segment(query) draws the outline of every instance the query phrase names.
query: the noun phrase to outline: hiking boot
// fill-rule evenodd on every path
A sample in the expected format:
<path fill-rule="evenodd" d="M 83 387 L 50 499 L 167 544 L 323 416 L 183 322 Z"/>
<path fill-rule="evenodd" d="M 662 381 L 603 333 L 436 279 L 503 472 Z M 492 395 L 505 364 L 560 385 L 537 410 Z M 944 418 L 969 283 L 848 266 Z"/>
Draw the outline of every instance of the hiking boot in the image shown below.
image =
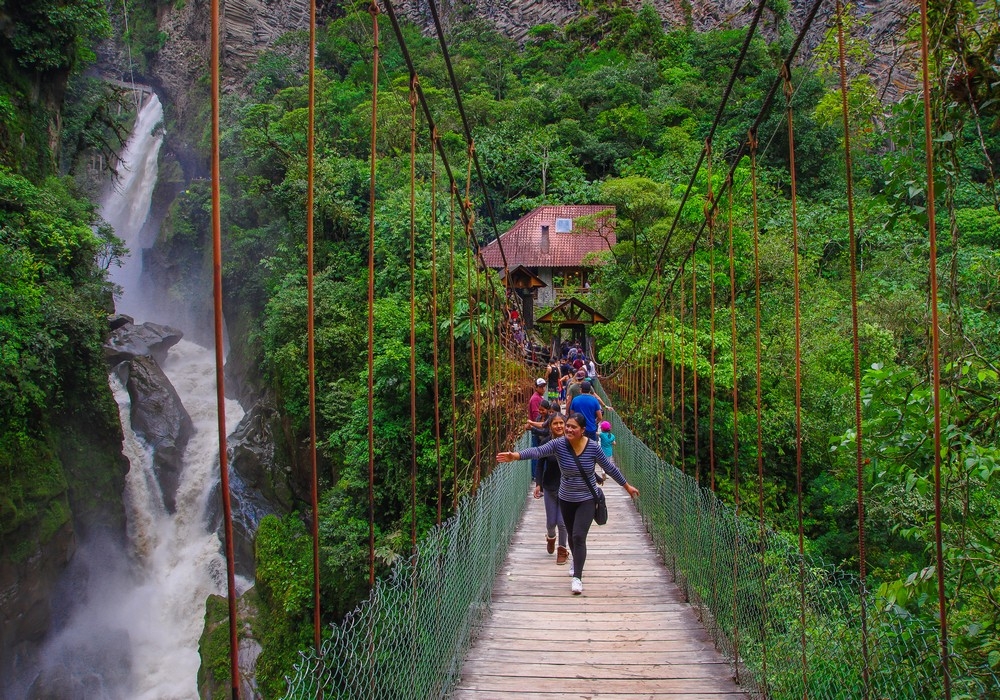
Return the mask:
<path fill-rule="evenodd" d="M 554 554 L 555 550 L 556 537 L 546 537 L 546 550 L 548 554 Z"/>
<path fill-rule="evenodd" d="M 573 595 L 578 595 L 582 594 L 584 589 L 582 581 L 580 578 L 574 577 L 571 582 L 571 591 Z"/>
<path fill-rule="evenodd" d="M 569 556 L 569 550 L 565 547 L 560 546 L 557 551 L 556 562 L 557 565 L 564 565 L 567 563 Z"/>

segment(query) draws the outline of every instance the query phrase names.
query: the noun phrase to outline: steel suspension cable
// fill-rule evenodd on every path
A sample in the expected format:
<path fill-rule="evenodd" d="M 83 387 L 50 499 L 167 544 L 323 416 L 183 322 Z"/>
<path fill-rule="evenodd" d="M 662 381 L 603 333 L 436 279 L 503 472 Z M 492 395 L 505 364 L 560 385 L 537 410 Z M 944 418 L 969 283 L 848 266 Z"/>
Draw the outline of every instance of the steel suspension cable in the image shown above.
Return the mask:
<path fill-rule="evenodd" d="M 452 452 L 452 472 L 453 484 L 452 505 L 453 511 L 457 510 L 460 490 L 458 470 L 457 404 L 456 359 L 455 327 L 456 319 L 455 274 L 455 204 L 457 196 L 457 190 L 453 180 L 450 186 L 449 219 L 449 292 L 450 298 L 449 351 L 450 373 Z"/>
<path fill-rule="evenodd" d="M 710 350 L 709 361 L 710 379 L 709 402 L 709 451 L 710 489 L 714 492 L 716 488 L 715 481 L 714 419 L 715 415 L 715 353 L 716 331 L 715 310 L 716 298 L 715 275 L 715 218 L 713 212 L 714 198 L 712 176 L 712 151 L 709 151 L 708 171 L 707 216 L 711 217 L 709 224 L 709 236 L 708 240 L 709 252 L 710 310 Z M 730 221 L 733 214 L 730 206 Z"/>
<path fill-rule="evenodd" d="M 755 367 L 756 389 L 755 401 L 756 421 L 756 438 L 759 558 L 762 564 L 765 560 L 766 546 L 766 535 L 764 497 L 764 471 L 762 413 L 762 352 L 761 329 L 762 314 L 761 295 L 761 273 L 759 244 L 760 234 L 759 222 L 757 152 L 758 143 L 756 129 L 750 129 L 747 141 L 750 150 L 752 215 L 755 291 Z M 767 606 L 763 605 L 761 610 L 762 674 L 765 696 L 767 692 L 767 671 L 768 659 L 767 646 L 764 642 L 767 637 Z M 767 600 L 766 570 L 761 564 L 761 596 L 763 601 Z M 735 285 L 735 276 L 731 284 Z"/>
<path fill-rule="evenodd" d="M 694 478 L 697 486 L 701 486 L 701 479 L 699 453 L 698 376 L 697 360 L 698 342 L 697 289 L 697 258 L 693 255 L 691 259 L 692 315 L 692 402 Z"/>
<path fill-rule="evenodd" d="M 479 341 L 479 325 L 477 317 L 479 298 L 479 276 L 477 270 L 475 294 L 472 285 L 472 271 L 473 265 L 471 249 L 467 249 L 466 264 L 468 303 L 468 312 L 470 335 L 470 357 L 472 369 L 475 426 L 474 463 L 472 493 L 477 493 L 481 475 L 481 396 L 480 355 L 477 346 L 481 345 Z M 470 144 L 468 148 L 466 186 L 463 207 L 467 212 L 470 207 L 472 152 L 474 147 Z M 465 219 L 466 237 L 472 236 L 472 217 Z"/>
<path fill-rule="evenodd" d="M 411 76 L 409 97 L 410 111 L 410 157 L 409 246 L 410 258 L 409 262 L 410 280 L 410 367 L 411 467 L 410 479 L 411 483 L 411 547 L 415 552 L 417 539 L 416 490 L 417 470 L 417 413 L 416 390 L 416 252 L 416 180 L 417 100 L 415 95 L 417 80 L 415 76 Z"/>
<path fill-rule="evenodd" d="M 431 241 L 432 298 L 431 302 L 432 328 L 433 392 L 435 437 L 435 452 L 437 471 L 437 496 L 436 521 L 439 526 L 442 521 L 443 484 L 442 479 L 441 446 L 439 367 L 438 303 L 437 250 L 437 233 L 436 224 L 438 211 L 437 206 L 437 162 L 436 149 L 439 138 L 436 130 L 431 130 L 432 145 L 430 149 L 431 159 L 431 219 L 430 223 Z"/>
<path fill-rule="evenodd" d="M 238 700 L 240 696 L 239 648 L 237 622 L 237 599 L 231 501 L 228 467 L 224 372 L 224 349 L 222 293 L 221 189 L 220 124 L 220 23 L 219 0 L 210 0 L 211 26 L 210 52 L 211 76 L 211 177 L 213 260 L 213 292 L 216 394 L 219 449 L 220 488 L 223 511 L 227 584 L 228 618 L 229 628 L 230 687 L 233 700 Z"/>
<path fill-rule="evenodd" d="M 738 523 L 741 509 L 738 420 L 739 416 L 738 391 L 738 374 L 737 370 L 738 360 L 736 308 L 736 289 L 733 212 L 733 190 L 731 186 L 726 188 L 728 197 L 728 238 L 730 295 L 731 335 L 733 374 L 732 398 L 733 406 L 733 464 L 732 468 L 734 497 L 734 521 Z M 733 565 L 733 604 L 734 662 L 737 683 L 739 683 L 739 626 L 737 616 L 738 584 L 738 556 L 734 556 Z M 735 536 L 734 550 L 738 555 L 741 530 L 738 526 L 734 528 Z"/>
<path fill-rule="evenodd" d="M 844 4 L 840 0 L 836 1 L 836 14 L 844 138 L 846 191 L 850 250 L 853 369 L 854 375 L 855 441 L 855 456 L 859 559 L 859 610 L 861 629 L 862 675 L 863 684 L 862 695 L 866 700 L 869 695 L 869 664 L 867 612 L 866 557 L 864 476 L 859 323 L 858 286 L 857 272 L 858 262 L 858 242 L 856 232 L 854 211 L 853 170 L 848 103 L 848 90 L 843 23 Z"/>
<path fill-rule="evenodd" d="M 801 655 L 803 678 L 803 697 L 808 697 L 808 666 L 806 637 L 805 592 L 805 567 L 803 511 L 802 460 L 802 419 L 801 414 L 802 398 L 801 339 L 800 278 L 799 267 L 799 242 L 797 216 L 797 189 L 792 99 L 793 91 L 790 71 L 783 66 L 784 92 L 786 100 L 786 118 L 788 134 L 789 154 L 790 189 L 793 277 L 794 334 L 796 455 L 796 483 L 799 560 L 800 624 Z"/>
<path fill-rule="evenodd" d="M 942 450 L 941 429 L 941 379 L 938 307 L 937 244 L 935 201 L 933 140 L 931 113 L 931 94 L 929 74 L 929 36 L 927 0 L 921 0 L 921 57 L 926 159 L 928 232 L 929 236 L 929 275 L 931 318 L 931 357 L 933 388 L 934 499 L 935 519 L 935 558 L 938 595 L 942 677 L 945 700 L 951 700 L 951 691 L 947 613 L 945 590 L 942 521 L 941 454 Z"/>
<path fill-rule="evenodd" d="M 671 445 L 671 461 L 676 461 L 677 455 L 676 425 L 675 421 L 677 409 L 676 405 L 677 353 L 677 328 L 678 312 L 672 285 L 668 292 L 670 297 L 671 339 L 670 348 L 671 358 L 670 405 Z"/>
<path fill-rule="evenodd" d="M 665 362 L 664 325 L 664 320 L 662 314 L 657 314 L 657 377 L 658 381 L 657 392 L 657 431 L 656 436 L 657 451 L 661 458 L 664 453 L 663 445 L 664 431 L 664 384 Z M 662 302 L 662 286 L 658 283 L 657 294 Z M 658 278 L 660 274 L 658 270 Z"/>
<path fill-rule="evenodd" d="M 315 143 L 316 1 L 311 0 L 310 4 L 307 150 L 306 244 L 307 266 L 307 350 L 310 439 L 309 450 L 311 470 L 312 559 L 314 609 L 313 614 L 314 644 L 317 654 L 321 654 L 320 635 L 321 608 L 320 603 L 319 520 L 319 486 L 317 446 L 315 342 L 315 307 L 314 216 Z"/>
<path fill-rule="evenodd" d="M 369 220 L 368 293 L 367 360 L 368 458 L 369 540 L 369 586 L 375 586 L 374 482 L 374 333 L 375 213 L 375 195 L 377 148 L 377 122 L 379 46 L 379 33 L 378 16 L 380 11 L 376 0 L 372 0 L 369 6 L 373 24 L 372 103 L 370 157 Z"/>
<path fill-rule="evenodd" d="M 686 422 L 685 418 L 686 390 L 685 372 L 686 366 L 685 335 L 685 302 L 686 286 L 683 280 L 686 262 L 686 258 L 681 264 L 679 272 L 682 282 L 679 286 L 680 302 L 679 300 L 680 312 L 679 324 L 680 328 L 679 349 L 681 363 L 680 364 L 679 390 L 680 408 L 680 459 L 682 473 L 686 474 L 686 448 L 685 444 Z"/>

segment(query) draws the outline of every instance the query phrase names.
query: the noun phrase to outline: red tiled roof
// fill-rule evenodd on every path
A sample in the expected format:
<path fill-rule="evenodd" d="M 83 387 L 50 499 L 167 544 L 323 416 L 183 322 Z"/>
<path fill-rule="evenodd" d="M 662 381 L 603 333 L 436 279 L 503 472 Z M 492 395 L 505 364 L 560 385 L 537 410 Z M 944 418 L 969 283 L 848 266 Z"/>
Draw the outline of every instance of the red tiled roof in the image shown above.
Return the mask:
<path fill-rule="evenodd" d="M 516 266 L 554 268 L 582 266 L 584 256 L 589 253 L 607 250 L 616 244 L 614 225 L 615 208 L 611 205 L 546 205 L 537 208 L 517 221 L 512 228 L 500 237 L 507 264 L 512 268 Z M 482 248 L 482 256 L 487 267 L 502 268 L 504 264 L 497 241 L 493 241 Z M 583 231 L 576 222 L 576 218 L 595 215 L 603 212 L 610 212 L 606 216 L 599 218 L 594 231 Z M 556 218 L 573 220 L 573 230 L 568 233 L 556 233 Z M 548 253 L 542 250 L 542 225 L 549 227 L 549 240 Z"/>

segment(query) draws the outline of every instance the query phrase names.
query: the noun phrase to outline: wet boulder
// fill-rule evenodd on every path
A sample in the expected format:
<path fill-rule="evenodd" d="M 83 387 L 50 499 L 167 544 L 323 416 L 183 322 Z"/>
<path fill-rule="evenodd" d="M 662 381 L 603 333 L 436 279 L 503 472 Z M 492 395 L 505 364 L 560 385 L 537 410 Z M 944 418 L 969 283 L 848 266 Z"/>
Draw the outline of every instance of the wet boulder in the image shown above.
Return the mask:
<path fill-rule="evenodd" d="M 129 316 L 119 315 L 109 319 L 111 334 L 103 346 L 104 355 L 110 366 L 115 366 L 122 362 L 138 357 L 151 356 L 160 364 L 164 361 L 169 349 L 183 338 L 183 334 L 180 330 L 164 325 L 148 322 L 137 326 Z"/>
<path fill-rule="evenodd" d="M 153 456 L 153 466 L 162 493 L 164 505 L 171 514 L 175 511 L 177 490 L 183 465 L 182 461 L 184 450 L 193 432 L 193 424 L 176 391 L 155 360 L 148 356 L 137 356 L 115 368 L 130 395 L 132 428 L 151 448 Z"/>

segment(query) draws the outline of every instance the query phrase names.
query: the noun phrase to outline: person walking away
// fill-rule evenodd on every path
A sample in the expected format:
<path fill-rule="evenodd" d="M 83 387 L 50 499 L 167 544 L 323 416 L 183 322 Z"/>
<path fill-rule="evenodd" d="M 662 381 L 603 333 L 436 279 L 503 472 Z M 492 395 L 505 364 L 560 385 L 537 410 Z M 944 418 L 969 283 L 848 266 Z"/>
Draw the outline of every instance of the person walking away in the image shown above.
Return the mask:
<path fill-rule="evenodd" d="M 547 397 L 549 402 L 552 406 L 552 410 L 561 411 L 561 407 L 558 405 L 559 399 L 561 374 L 559 366 L 557 361 L 553 360 L 549 363 L 547 370 Z"/>
<path fill-rule="evenodd" d="M 598 438 L 597 431 L 599 423 L 603 421 L 602 404 L 593 393 L 593 388 L 589 381 L 583 381 L 579 384 L 581 393 L 571 402 L 571 409 L 573 413 L 581 413 L 586 420 L 585 435 L 595 442 Z"/>
<path fill-rule="evenodd" d="M 567 533 L 559 504 L 558 493 L 561 477 L 560 465 L 554 456 L 539 459 L 538 478 L 534 493 L 534 499 L 543 498 L 546 516 L 546 547 L 549 554 L 556 552 L 556 565 L 565 565 L 569 557 Z M 546 441 L 564 437 L 565 418 L 559 413 L 553 412 L 548 424 L 549 436 Z"/>
<path fill-rule="evenodd" d="M 585 363 L 585 369 L 587 373 L 588 379 L 592 383 L 597 377 L 597 371 L 595 362 L 592 358 L 588 358 Z"/>
<path fill-rule="evenodd" d="M 594 516 L 596 503 L 590 489 L 596 489 L 596 465 L 600 465 L 633 499 L 639 496 L 639 490 L 627 482 L 623 474 L 606 456 L 597 443 L 584 435 L 586 420 L 581 414 L 572 414 L 566 420 L 564 437 L 551 440 L 541 447 L 528 448 L 519 452 L 501 452 L 496 455 L 497 461 L 502 463 L 528 459 L 556 456 L 561 468 L 561 476 L 559 490 L 559 501 L 573 559 L 573 577 L 571 583 L 571 594 L 578 595 L 583 593 L 583 572 L 587 555 L 586 540 Z"/>
<path fill-rule="evenodd" d="M 586 374 L 582 370 L 575 373 L 567 389 L 567 400 L 566 409 L 567 415 L 572 411 L 577 410 L 572 408 L 574 398 L 581 393 L 581 384 L 586 378 Z"/>

